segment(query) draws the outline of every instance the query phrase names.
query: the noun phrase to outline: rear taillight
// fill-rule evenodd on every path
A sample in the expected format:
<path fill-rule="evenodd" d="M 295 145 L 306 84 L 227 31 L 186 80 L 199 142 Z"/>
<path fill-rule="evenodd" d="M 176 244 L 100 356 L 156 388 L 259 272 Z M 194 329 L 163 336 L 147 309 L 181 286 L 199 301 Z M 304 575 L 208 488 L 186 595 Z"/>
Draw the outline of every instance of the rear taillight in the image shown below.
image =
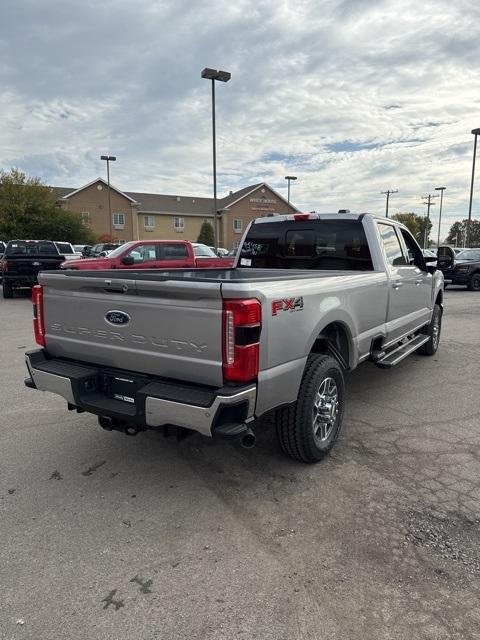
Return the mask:
<path fill-rule="evenodd" d="M 33 314 L 34 317 L 33 322 L 35 341 L 41 346 L 46 346 L 45 337 L 44 308 L 43 301 L 43 285 L 35 285 L 32 290 Z"/>
<path fill-rule="evenodd" d="M 261 303 L 255 299 L 232 299 L 223 301 L 223 376 L 225 381 L 232 382 L 249 382 L 257 377 L 259 368 L 259 340 L 261 328 Z"/>
<path fill-rule="evenodd" d="M 8 270 L 8 265 L 7 260 L 2 260 L 1 263 L 1 269 L 3 273 L 6 273 Z"/>

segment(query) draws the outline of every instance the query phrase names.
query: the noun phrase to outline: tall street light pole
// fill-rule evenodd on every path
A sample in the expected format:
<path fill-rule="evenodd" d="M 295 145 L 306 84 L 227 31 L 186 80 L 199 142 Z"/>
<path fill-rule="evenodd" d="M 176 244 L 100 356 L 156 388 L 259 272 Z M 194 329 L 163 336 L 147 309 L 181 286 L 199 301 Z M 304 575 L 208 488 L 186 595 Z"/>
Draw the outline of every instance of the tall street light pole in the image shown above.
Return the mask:
<path fill-rule="evenodd" d="M 216 172 L 216 132 L 215 109 L 215 81 L 228 82 L 231 77 L 231 73 L 224 71 L 208 68 L 204 68 L 201 73 L 201 77 L 207 79 L 211 80 L 212 106 L 212 127 L 213 149 L 213 202 L 214 224 L 215 246 L 215 250 L 218 250 L 219 240 L 218 216 L 217 209 L 217 195 Z"/>
<path fill-rule="evenodd" d="M 109 221 L 110 235 L 110 239 L 114 238 L 113 237 L 112 215 L 111 206 L 110 180 L 109 167 L 109 163 L 116 161 L 116 157 L 108 155 L 101 155 L 100 159 L 106 161 L 107 169 L 108 201 Z"/>
<path fill-rule="evenodd" d="M 442 215 L 443 199 L 443 194 L 446 188 L 447 187 L 438 187 L 434 189 L 441 192 L 440 197 L 441 197 L 440 201 L 439 218 L 438 226 L 437 245 L 437 249 L 440 244 L 441 222 Z"/>
<path fill-rule="evenodd" d="M 388 190 L 384 192 L 381 192 L 381 194 L 386 195 L 386 216 L 388 219 L 389 215 L 388 216 L 389 209 L 389 198 L 391 194 L 399 193 L 398 192 L 398 190 Z"/>
<path fill-rule="evenodd" d="M 473 193 L 474 183 L 475 167 L 476 155 L 477 141 L 477 137 L 480 133 L 480 128 L 476 128 L 471 131 L 474 136 L 474 143 L 473 156 L 472 167 L 471 184 L 470 191 L 469 208 L 467 225 L 465 242 L 465 246 L 468 247 L 469 245 L 469 241 L 471 221 L 472 209 Z"/>
<path fill-rule="evenodd" d="M 285 176 L 285 180 L 287 180 L 288 184 L 287 198 L 287 202 L 290 203 L 290 185 L 291 181 L 296 181 L 298 177 L 294 176 Z"/>

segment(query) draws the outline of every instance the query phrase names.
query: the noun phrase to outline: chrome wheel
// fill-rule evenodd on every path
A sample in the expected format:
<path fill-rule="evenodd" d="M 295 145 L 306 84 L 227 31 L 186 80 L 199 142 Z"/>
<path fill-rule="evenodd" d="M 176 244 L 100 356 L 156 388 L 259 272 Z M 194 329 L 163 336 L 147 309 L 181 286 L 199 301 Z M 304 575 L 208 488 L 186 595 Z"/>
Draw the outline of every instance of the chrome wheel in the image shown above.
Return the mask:
<path fill-rule="evenodd" d="M 315 397 L 312 415 L 313 432 L 315 440 L 322 443 L 328 439 L 334 427 L 339 407 L 338 393 L 337 384 L 333 378 L 327 377 L 322 381 Z"/>

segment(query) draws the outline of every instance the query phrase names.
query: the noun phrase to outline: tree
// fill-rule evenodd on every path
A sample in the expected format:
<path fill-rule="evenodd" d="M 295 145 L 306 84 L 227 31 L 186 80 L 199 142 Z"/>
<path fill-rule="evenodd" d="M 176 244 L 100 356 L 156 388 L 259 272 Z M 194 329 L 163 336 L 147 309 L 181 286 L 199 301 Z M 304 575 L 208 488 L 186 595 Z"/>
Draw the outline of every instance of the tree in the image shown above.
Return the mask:
<path fill-rule="evenodd" d="M 9 172 L 0 171 L 0 237 L 7 239 L 22 238 L 59 240 L 74 243 L 85 243 L 92 244 L 96 241 L 93 233 L 84 227 L 78 213 L 66 211 L 56 205 L 57 195 L 53 189 L 45 185 L 37 178 L 30 178 L 17 169 L 13 169 Z"/>
<path fill-rule="evenodd" d="M 197 242 L 204 244 L 208 246 L 214 246 L 215 242 L 214 231 L 212 226 L 210 222 L 204 221 L 201 227 Z"/>
<path fill-rule="evenodd" d="M 432 223 L 430 219 L 427 220 L 426 216 L 422 216 L 412 212 L 406 212 L 393 215 L 392 218 L 402 223 L 408 228 L 419 244 L 423 247 L 425 231 L 426 229 L 428 237 L 432 228 Z"/>
<path fill-rule="evenodd" d="M 466 238 L 466 234 L 468 222 L 468 218 L 463 220 L 455 222 L 450 228 L 449 234 L 446 239 L 446 243 L 462 246 Z M 470 224 L 469 241 L 469 247 L 476 247 L 480 246 L 480 221 L 476 220 L 471 220 Z"/>

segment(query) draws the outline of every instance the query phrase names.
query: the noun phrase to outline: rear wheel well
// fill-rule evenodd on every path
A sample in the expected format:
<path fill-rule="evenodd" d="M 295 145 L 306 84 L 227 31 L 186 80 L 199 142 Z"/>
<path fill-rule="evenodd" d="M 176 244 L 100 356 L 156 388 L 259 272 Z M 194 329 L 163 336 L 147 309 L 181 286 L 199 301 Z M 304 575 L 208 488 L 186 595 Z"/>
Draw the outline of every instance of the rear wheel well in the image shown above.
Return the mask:
<path fill-rule="evenodd" d="M 341 323 L 333 322 L 326 326 L 321 332 L 313 344 L 310 354 L 331 354 L 339 363 L 343 369 L 349 369 L 350 363 L 350 340 L 348 330 Z"/>

